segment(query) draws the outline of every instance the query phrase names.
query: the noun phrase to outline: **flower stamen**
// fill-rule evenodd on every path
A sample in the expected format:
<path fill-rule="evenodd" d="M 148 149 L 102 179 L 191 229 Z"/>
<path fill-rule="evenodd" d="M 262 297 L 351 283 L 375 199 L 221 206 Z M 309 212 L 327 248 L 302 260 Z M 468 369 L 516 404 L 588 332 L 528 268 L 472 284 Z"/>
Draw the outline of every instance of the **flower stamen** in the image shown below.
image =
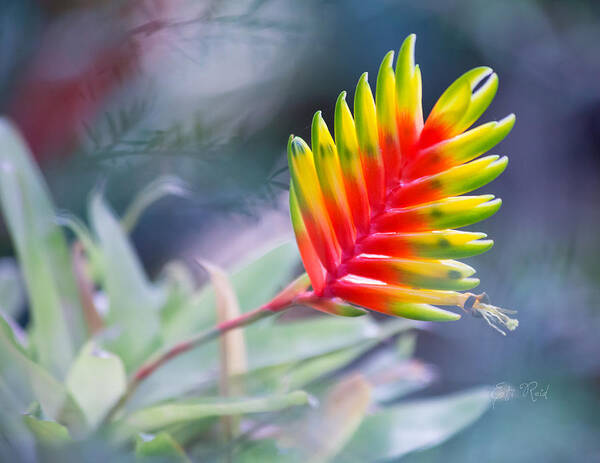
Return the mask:
<path fill-rule="evenodd" d="M 502 308 L 489 304 L 489 298 L 486 293 L 478 295 L 469 294 L 462 307 L 466 312 L 470 312 L 475 317 L 482 317 L 486 322 L 490 326 L 501 334 L 506 336 L 506 332 L 499 327 L 503 326 L 505 327 L 510 331 L 514 331 L 519 325 L 518 319 L 511 318 L 506 314 L 516 314 L 517 310 L 511 310 Z"/>

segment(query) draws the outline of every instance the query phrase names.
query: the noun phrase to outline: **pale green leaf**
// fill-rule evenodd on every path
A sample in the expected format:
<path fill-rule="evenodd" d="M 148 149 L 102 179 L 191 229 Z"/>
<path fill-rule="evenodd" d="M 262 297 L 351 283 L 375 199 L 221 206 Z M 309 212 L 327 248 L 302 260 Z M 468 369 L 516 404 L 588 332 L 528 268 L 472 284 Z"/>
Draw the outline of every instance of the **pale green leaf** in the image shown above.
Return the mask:
<path fill-rule="evenodd" d="M 28 355 L 25 348 L 26 344 L 26 336 L 24 332 L 18 324 L 13 320 L 6 315 L 0 312 L 0 329 L 12 344 L 14 346 L 24 355 Z"/>
<path fill-rule="evenodd" d="M 380 461 L 395 460 L 410 452 L 438 445 L 477 420 L 490 406 L 490 390 L 486 388 L 480 388 L 443 397 L 416 401 L 383 409 L 366 418 L 356 432 L 353 438 L 336 460 L 340 462 L 357 461 Z"/>
<path fill-rule="evenodd" d="M 272 412 L 294 406 L 307 405 L 310 397 L 303 391 L 295 391 L 288 394 L 255 398 L 245 398 L 225 399 L 219 398 L 212 400 L 206 399 L 190 401 L 183 403 L 169 403 L 140 410 L 125 418 L 117 425 L 132 431 L 144 432 L 157 430 L 175 424 L 196 421 L 207 417 L 240 415 L 256 413 Z"/>
<path fill-rule="evenodd" d="M 59 421 L 64 424 L 74 433 L 82 433 L 86 430 L 87 424 L 84 415 L 76 402 L 66 389 L 64 385 L 55 380 L 47 371 L 27 357 L 23 352 L 7 334 L 5 330 L 0 330 L 0 409 L 17 413 L 24 413 L 32 402 L 38 401 L 46 418 Z"/>
<path fill-rule="evenodd" d="M 358 371 L 364 375 L 373 386 L 373 395 L 375 402 L 386 403 L 397 400 L 402 397 L 424 388 L 431 384 L 436 377 L 436 371 L 433 366 L 416 359 L 405 356 L 407 352 L 400 351 L 390 346 L 385 349 L 380 349 L 369 357 L 369 361 L 359 366 Z M 402 345 L 408 343 L 407 338 L 413 343 L 416 332 L 408 332 L 399 337 L 398 343 Z"/>
<path fill-rule="evenodd" d="M 0 201 L 3 212 L 27 287 L 32 318 L 31 337 L 32 346 L 41 364 L 59 378 L 63 378 L 69 365 L 85 336 L 85 329 L 75 281 L 71 269 L 69 252 L 62 231 L 55 222 L 55 211 L 45 184 L 37 167 L 32 161 L 28 150 L 16 130 L 4 119 L 0 119 Z"/>
<path fill-rule="evenodd" d="M 297 449 L 288 447 L 280 446 L 275 439 L 263 439 L 256 442 L 252 442 L 245 445 L 240 452 L 235 454 L 235 463 L 279 463 L 283 462 L 288 463 L 303 463 L 306 459 Z"/>
<path fill-rule="evenodd" d="M 397 355 L 402 359 L 408 359 L 413 357 L 416 350 L 417 332 L 408 332 L 399 337 L 396 344 L 397 351 Z"/>
<path fill-rule="evenodd" d="M 103 274 L 101 252 L 94 240 L 91 232 L 83 221 L 76 216 L 68 212 L 61 211 L 56 218 L 57 223 L 71 231 L 74 235 L 76 239 L 80 242 L 84 249 L 89 263 L 89 271 L 95 281 L 99 279 L 99 276 Z"/>
<path fill-rule="evenodd" d="M 358 342 L 378 338 L 379 328 L 373 320 L 366 317 L 360 318 L 346 318 L 324 315 L 308 319 L 304 319 L 291 322 L 278 323 L 276 319 L 268 319 L 263 323 L 258 323 L 247 328 L 246 335 L 250 364 L 250 368 L 257 368 L 284 363 L 303 360 L 326 353 L 354 346 Z"/>
<path fill-rule="evenodd" d="M 166 294 L 163 289 L 152 285 L 148 280 L 141 264 L 131 244 L 117 219 L 98 193 L 91 198 L 90 213 L 90 220 L 98 239 L 103 261 L 103 285 L 109 301 L 109 309 L 106 318 L 107 325 L 115 331 L 115 338 L 107 342 L 108 348 L 120 356 L 128 370 L 139 365 L 157 345 L 159 338 L 159 311 L 166 299 Z"/>
<path fill-rule="evenodd" d="M 366 351 L 372 344 L 368 342 L 360 342 L 357 346 L 353 346 L 310 358 L 300 362 L 291 362 L 287 364 L 282 364 L 287 366 L 287 371 L 278 374 L 275 379 L 277 386 L 289 389 L 295 389 L 303 387 L 315 380 L 321 377 L 336 371 L 350 362 Z M 279 367 L 271 367 L 276 369 Z M 263 390 L 265 386 L 263 383 Z"/>
<path fill-rule="evenodd" d="M 72 440 L 66 427 L 55 421 L 43 420 L 38 419 L 30 415 L 24 415 L 23 420 L 28 429 L 32 432 L 38 441 L 47 445 L 61 445 Z"/>
<path fill-rule="evenodd" d="M 195 297 L 196 287 L 196 279 L 192 272 L 184 262 L 175 260 L 167 263 L 162 269 L 158 278 L 158 284 L 164 287 L 167 293 L 167 298 L 160 311 L 161 320 L 168 320 L 172 313 L 176 313 L 182 308 L 192 304 Z M 160 323 L 164 326 L 164 321 Z"/>
<path fill-rule="evenodd" d="M 351 375 L 342 379 L 331 388 L 316 408 L 312 409 L 298 422 L 290 424 L 282 432 L 281 443 L 297 448 L 305 457 L 305 461 L 315 463 L 328 461 L 339 452 L 352 436 L 364 418 L 371 402 L 372 386 L 360 375 Z"/>
<path fill-rule="evenodd" d="M 71 368 L 66 379 L 66 386 L 71 394 L 79 404 L 85 415 L 90 426 L 95 428 L 105 416 L 108 411 L 119 399 L 125 391 L 127 380 L 124 367 L 119 357 L 109 352 L 103 351 L 93 341 L 89 341 L 82 349 Z"/>
<path fill-rule="evenodd" d="M 418 360 L 413 359 L 407 360 L 400 360 L 394 356 L 383 366 L 377 370 L 371 372 L 368 378 L 374 385 L 374 397 L 377 402 L 382 403 L 388 403 L 397 400 L 402 397 L 422 389 L 430 385 L 436 377 L 436 373 L 433 367 Z"/>
<path fill-rule="evenodd" d="M 191 463 L 191 461 L 186 455 L 180 444 L 169 434 L 164 431 L 156 435 L 139 435 L 136 440 L 135 453 L 137 457 L 142 459 L 151 458 L 151 461 L 165 461 L 174 462 Z"/>
<path fill-rule="evenodd" d="M 34 437 L 23 421 L 21 411 L 15 411 L 9 406 L 5 406 L 4 391 L 4 385 L 0 376 L 0 407 L 2 407 L 2 413 L 0 413 L 0 453 L 0 462 L 32 462 L 36 461 L 36 443 Z"/>

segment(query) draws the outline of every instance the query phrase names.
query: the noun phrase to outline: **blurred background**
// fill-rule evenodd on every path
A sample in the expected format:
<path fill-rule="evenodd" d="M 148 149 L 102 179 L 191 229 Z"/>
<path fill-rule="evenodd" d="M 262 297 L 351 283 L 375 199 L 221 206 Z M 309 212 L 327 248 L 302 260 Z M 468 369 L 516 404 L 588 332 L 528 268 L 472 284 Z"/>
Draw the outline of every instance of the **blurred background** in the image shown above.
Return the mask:
<path fill-rule="evenodd" d="M 336 97 L 342 89 L 351 93 L 361 73 L 369 70 L 372 86 L 383 54 L 398 47 L 409 33 L 417 33 L 416 60 L 422 69 L 424 113 L 455 78 L 473 66 L 491 65 L 501 78 L 498 95 L 482 121 L 496 120 L 514 111 L 518 119 L 514 131 L 491 154 L 509 154 L 509 168 L 486 190 L 504 199 L 501 212 L 477 227 L 496 240 L 492 252 L 469 260 L 478 268 L 481 286 L 497 304 L 519 310 L 520 329 L 505 338 L 470 317 L 454 324 L 434 325 L 418 338 L 417 356 L 438 368 L 437 380 L 421 396 L 461 390 L 470 386 L 508 384 L 518 392 L 523 384 L 548 394 L 499 400 L 480 421 L 438 448 L 410 455 L 405 461 L 600 461 L 600 233 L 600 3 L 595 0 L 412 0 L 404 1 L 180 0 L 114 1 L 82 0 L 6 0 L 0 3 L 0 106 L 19 125 L 41 165 L 58 206 L 83 216 L 90 190 L 101 187 L 119 212 L 144 185 L 161 175 L 176 175 L 187 184 L 187 197 L 164 199 L 146 215 L 132 236 L 151 275 L 171 258 L 201 256 L 227 266 L 272 236 L 289 234 L 285 148 L 290 132 L 308 139 L 312 114 L 320 108 L 331 126 Z M 7 257 L 13 252 L 5 230 L 0 236 L 0 252 Z"/>

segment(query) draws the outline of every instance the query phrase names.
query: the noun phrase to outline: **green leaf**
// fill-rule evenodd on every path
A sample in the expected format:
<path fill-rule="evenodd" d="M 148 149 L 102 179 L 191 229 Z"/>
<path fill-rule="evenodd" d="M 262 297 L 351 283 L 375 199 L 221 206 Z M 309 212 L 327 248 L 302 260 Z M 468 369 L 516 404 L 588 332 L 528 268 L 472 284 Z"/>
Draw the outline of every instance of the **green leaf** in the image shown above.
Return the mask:
<path fill-rule="evenodd" d="M 24 415 L 23 420 L 27 427 L 35 436 L 38 441 L 44 444 L 57 445 L 71 441 L 71 438 L 66 427 L 55 421 L 41 420 L 29 415 Z"/>
<path fill-rule="evenodd" d="M 358 342 L 378 337 L 379 330 L 375 323 L 370 318 L 344 318 L 325 315 L 313 318 L 300 320 L 292 322 L 280 323 L 273 319 L 268 319 L 263 323 L 252 325 L 246 329 L 246 336 L 251 369 L 284 363 L 304 360 L 319 355 L 353 346 Z"/>
<path fill-rule="evenodd" d="M 408 359 L 413 357 L 416 350 L 417 332 L 408 332 L 399 337 L 396 343 L 397 356 L 401 359 Z"/>
<path fill-rule="evenodd" d="M 195 296 L 196 288 L 195 276 L 184 262 L 175 260 L 167 263 L 162 269 L 158 277 L 158 284 L 166 288 L 167 294 L 167 299 L 161 309 L 161 320 L 166 320 L 174 313 L 178 312 L 181 308 L 191 304 Z"/>
<path fill-rule="evenodd" d="M 434 399 L 425 399 L 387 408 L 365 418 L 352 439 L 335 461 L 343 462 L 352 461 L 376 461 L 397 459 L 410 452 L 435 446 L 440 444 L 478 419 L 490 407 L 490 390 L 485 387 Z"/>
<path fill-rule="evenodd" d="M 374 398 L 379 403 L 388 403 L 429 386 L 436 377 L 436 373 L 432 366 L 415 359 L 405 360 L 399 360 L 395 355 L 392 358 L 388 357 L 388 361 L 384 365 L 380 365 L 378 369 L 372 369 L 370 373 L 367 377 L 374 385 Z"/>
<path fill-rule="evenodd" d="M 196 421 L 208 417 L 238 415 L 257 413 L 272 412 L 294 406 L 305 405 L 309 403 L 309 396 L 303 391 L 295 391 L 285 395 L 278 395 L 259 398 L 226 399 L 218 398 L 211 400 L 206 399 L 193 401 L 188 401 L 184 403 L 170 403 L 147 408 L 133 413 L 121 422 L 122 426 L 138 432 L 153 431 L 175 424 Z"/>
<path fill-rule="evenodd" d="M 84 415 L 76 402 L 63 385 L 57 381 L 45 370 L 26 356 L 23 352 L 7 334 L 5 330 L 0 330 L 0 409 L 5 413 L 24 413 L 31 403 L 38 400 L 45 417 L 64 423 L 74 434 L 79 434 L 85 431 L 87 425 Z"/>
<path fill-rule="evenodd" d="M 295 242 L 287 241 L 276 246 L 272 246 L 258 258 L 250 259 L 249 263 L 243 264 L 230 275 L 231 282 L 235 290 L 242 313 L 250 310 L 269 301 L 274 295 L 291 281 L 292 273 L 299 262 L 299 258 Z M 214 290 L 211 285 L 207 285 L 198 292 L 190 303 L 165 315 L 163 326 L 164 339 L 167 344 L 175 342 L 203 329 L 210 327 L 216 322 Z"/>
<path fill-rule="evenodd" d="M 283 462 L 288 463 L 298 463 L 305 462 L 305 457 L 297 449 L 281 446 L 280 447 L 275 439 L 263 439 L 259 441 L 248 443 L 242 450 L 235 454 L 235 463 L 279 463 Z"/>
<path fill-rule="evenodd" d="M 5 219 L 14 245 L 27 287 L 32 318 L 31 337 L 32 346 L 41 364 L 59 378 L 63 378 L 85 336 L 85 327 L 75 282 L 71 268 L 69 251 L 62 231 L 55 222 L 55 211 L 48 192 L 38 168 L 32 161 L 27 148 L 16 130 L 4 119 L 0 119 L 0 201 Z"/>
<path fill-rule="evenodd" d="M 234 272 L 231 279 L 239 301 L 241 310 L 245 312 L 253 309 L 269 301 L 272 297 L 289 284 L 292 280 L 294 269 L 299 265 L 300 260 L 295 241 L 286 241 L 268 250 L 249 258 L 246 264 L 242 265 L 241 269 Z"/>
<path fill-rule="evenodd" d="M 27 356 L 28 355 L 23 344 L 24 340 L 19 338 L 25 336 L 25 334 L 19 331 L 20 327 L 12 320 L 2 313 L 0 311 L 0 329 L 7 338 L 12 344 L 16 348 L 24 355 Z"/>
<path fill-rule="evenodd" d="M 22 347 L 15 338 L 12 328 L 3 317 L 0 317 L 0 408 L 3 413 L 17 415 L 25 411 L 27 407 L 35 398 L 29 382 L 29 376 L 26 366 L 33 364 Z"/>
<path fill-rule="evenodd" d="M 71 231 L 77 240 L 81 243 L 89 261 L 90 273 L 95 281 L 97 280 L 99 275 L 103 274 L 101 252 L 94 240 L 90 231 L 84 222 L 76 216 L 68 212 L 61 211 L 56 217 L 57 223 Z"/>
<path fill-rule="evenodd" d="M 361 342 L 358 346 L 345 348 L 310 358 L 306 360 L 298 362 L 291 362 L 263 369 L 255 370 L 252 374 L 244 376 L 244 383 L 249 389 L 252 385 L 255 392 L 275 389 L 292 390 L 304 387 L 313 381 L 323 376 L 331 373 L 346 365 L 363 353 L 370 347 L 370 343 Z"/>
<path fill-rule="evenodd" d="M 407 354 L 414 352 L 414 343 L 416 332 L 407 332 L 398 337 L 397 346 L 388 346 L 384 349 L 379 349 L 369 356 L 369 361 L 362 364 L 358 367 L 358 371 L 364 375 L 373 386 L 373 396 L 375 401 L 381 404 L 388 403 L 426 387 L 437 377 L 434 367 L 417 359 L 411 358 Z"/>
<path fill-rule="evenodd" d="M 352 436 L 364 418 L 371 401 L 371 385 L 360 375 L 351 375 L 344 378 L 334 385 L 316 408 L 310 410 L 303 419 L 298 422 L 288 425 L 282 432 L 281 441 L 296 448 L 305 455 L 307 461 L 314 463 L 328 461 L 339 452 Z"/>
<path fill-rule="evenodd" d="M 36 443 L 34 437 L 23 421 L 22 416 L 20 412 L 15 412 L 9 408 L 4 406 L 3 397 L 3 384 L 0 377 L 0 406 L 3 410 L 0 414 L 0 436 L 2 436 L 0 443 L 0 461 L 5 462 L 31 462 L 36 461 Z"/>
<path fill-rule="evenodd" d="M 90 220 L 98 238 L 103 260 L 103 283 L 109 302 L 109 309 L 106 319 L 107 325 L 116 330 L 116 338 L 106 342 L 109 349 L 120 356 L 128 370 L 142 363 L 159 342 L 159 310 L 166 300 L 166 294 L 164 289 L 151 285 L 133 248 L 119 222 L 98 193 L 91 198 L 90 213 Z"/>
<path fill-rule="evenodd" d="M 180 444 L 169 434 L 164 431 L 154 436 L 150 436 L 142 435 L 137 437 L 135 451 L 136 456 L 143 459 L 147 457 L 152 457 L 152 461 L 178 462 L 191 463 L 191 461 L 186 455 Z"/>
<path fill-rule="evenodd" d="M 100 349 L 91 341 L 83 347 L 71 368 L 66 380 L 66 385 L 72 396 L 76 399 L 84 413 L 89 424 L 92 428 L 97 426 L 109 410 L 120 398 L 125 393 L 127 380 L 124 367 L 119 357 Z"/>
<path fill-rule="evenodd" d="M 413 322 L 402 320 L 395 320 L 383 329 L 376 325 L 373 333 L 368 333 L 368 337 L 358 340 L 354 344 L 303 359 L 295 360 L 261 368 L 255 368 L 245 375 L 235 378 L 242 383 L 248 392 L 254 394 L 259 394 L 265 391 L 276 391 L 282 393 L 292 390 L 304 388 L 312 382 L 324 376 L 329 375 L 342 368 L 379 343 L 393 335 L 413 327 Z M 288 345 L 294 345 L 294 339 L 288 339 Z M 398 359 L 393 359 L 392 363 L 396 363 Z"/>

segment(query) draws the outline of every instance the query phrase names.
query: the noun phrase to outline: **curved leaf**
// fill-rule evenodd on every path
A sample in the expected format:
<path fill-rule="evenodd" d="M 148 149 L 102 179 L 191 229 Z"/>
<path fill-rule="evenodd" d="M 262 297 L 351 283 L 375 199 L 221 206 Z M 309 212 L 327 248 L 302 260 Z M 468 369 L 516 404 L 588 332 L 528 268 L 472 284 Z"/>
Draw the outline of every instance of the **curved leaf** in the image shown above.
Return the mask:
<path fill-rule="evenodd" d="M 96 193 L 92 198 L 90 206 L 90 219 L 98 239 L 102 255 L 104 273 L 103 278 L 104 288 L 109 300 L 109 309 L 106 319 L 107 325 L 114 327 L 116 333 L 115 338 L 107 342 L 108 348 L 120 356 L 128 370 L 140 364 L 158 344 L 160 332 L 159 321 L 159 310 L 166 300 L 166 295 L 162 288 L 155 287 L 148 280 L 139 259 L 121 225 L 100 195 Z"/>
<path fill-rule="evenodd" d="M 124 367 L 120 359 L 113 354 L 100 349 L 91 341 L 84 346 L 71 368 L 66 380 L 66 385 L 69 391 L 79 404 L 86 416 L 87 420 L 91 427 L 95 427 L 99 423 L 109 410 L 119 399 L 125 391 L 127 381 Z"/>
<path fill-rule="evenodd" d="M 410 452 L 434 446 L 440 444 L 478 419 L 490 406 L 490 390 L 485 387 L 443 397 L 416 401 L 384 409 L 366 418 L 356 432 L 353 438 L 336 460 L 340 462 L 355 461 L 376 461 L 397 459 Z"/>
<path fill-rule="evenodd" d="M 69 252 L 62 231 L 55 221 L 55 210 L 40 172 L 31 159 L 29 151 L 17 131 L 4 119 L 0 119 L 0 203 L 12 239 L 27 288 L 32 316 L 31 343 L 39 362 L 58 378 L 63 378 L 85 336 L 85 327 L 74 278 L 71 268 Z"/>
<path fill-rule="evenodd" d="M 154 431 L 175 424 L 196 421 L 208 417 L 238 415 L 269 412 L 277 411 L 288 407 L 305 405 L 309 403 L 309 395 L 302 391 L 295 391 L 285 395 L 268 396 L 263 398 L 222 399 L 190 401 L 183 403 L 169 403 L 140 410 L 123 419 L 119 425 L 126 429 L 138 431 Z"/>

